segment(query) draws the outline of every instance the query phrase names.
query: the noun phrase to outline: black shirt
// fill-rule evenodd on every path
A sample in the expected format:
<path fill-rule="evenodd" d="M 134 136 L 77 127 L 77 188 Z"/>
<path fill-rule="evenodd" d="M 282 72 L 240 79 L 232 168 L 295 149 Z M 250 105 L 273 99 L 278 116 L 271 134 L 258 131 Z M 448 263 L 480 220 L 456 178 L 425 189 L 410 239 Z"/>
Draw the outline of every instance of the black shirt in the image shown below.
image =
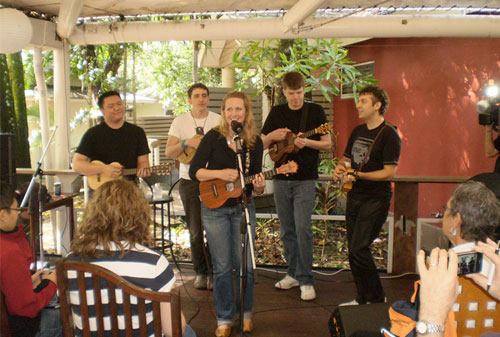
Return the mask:
<path fill-rule="evenodd" d="M 399 159 L 401 148 L 401 140 L 398 134 L 394 128 L 387 125 L 382 132 L 374 144 L 371 151 L 360 172 L 370 172 L 384 169 L 384 165 L 397 165 Z M 375 129 L 369 130 L 366 124 L 360 125 L 355 128 L 350 135 L 344 156 L 351 159 L 351 165 L 353 169 L 358 170 L 370 146 L 378 133 L 386 124 L 384 122 Z M 354 184 L 348 196 L 359 200 L 376 197 L 392 197 L 391 183 L 388 181 L 372 181 L 360 179 Z"/>
<path fill-rule="evenodd" d="M 110 128 L 105 122 L 103 122 L 91 128 L 84 134 L 78 147 L 76 152 L 86 156 L 92 161 L 97 160 L 101 161 L 106 164 L 117 162 L 124 166 L 126 169 L 137 168 L 137 158 L 150 152 L 144 130 L 138 126 L 125 122 L 121 128 L 117 129 Z"/>
<path fill-rule="evenodd" d="M 497 156 L 497 158 L 494 170 L 495 173 L 500 173 L 500 156 Z M 500 150 L 500 136 L 498 136 L 494 141 L 494 146 L 499 152 Z"/>
<path fill-rule="evenodd" d="M 262 134 L 266 135 L 279 128 L 288 128 L 295 134 L 302 132 L 306 132 L 326 123 L 327 119 L 323 109 L 320 105 L 310 102 L 304 102 L 304 106 L 298 110 L 291 110 L 287 104 L 278 105 L 272 108 L 268 116 L 262 129 Z M 318 155 L 319 151 L 308 147 L 305 147 L 296 153 L 288 154 L 288 160 L 294 160 L 298 165 L 298 171 L 296 174 L 284 175 L 277 175 L 274 179 L 291 180 L 306 180 L 318 178 Z M 302 114 L 305 104 L 309 104 L 305 130 L 299 130 Z M 321 135 L 317 134 L 308 138 L 315 140 L 320 140 Z M 275 163 L 275 167 L 279 167 L 280 163 Z"/>
<path fill-rule="evenodd" d="M 192 179 L 197 181 L 196 172 L 200 169 L 205 168 L 211 170 L 219 170 L 229 168 L 238 169 L 237 159 L 237 155 L 228 145 L 225 136 L 221 135 L 216 129 L 212 129 L 202 139 L 190 166 L 189 173 Z M 245 176 L 253 175 L 262 172 L 262 164 L 263 144 L 260 137 L 257 137 L 253 148 L 249 149 L 243 143 L 243 157 L 245 161 L 243 165 L 245 169 Z M 223 206 L 231 206 L 237 204 L 237 199 L 231 198 Z M 247 184 L 247 195 L 250 196 L 253 189 L 253 184 Z"/>

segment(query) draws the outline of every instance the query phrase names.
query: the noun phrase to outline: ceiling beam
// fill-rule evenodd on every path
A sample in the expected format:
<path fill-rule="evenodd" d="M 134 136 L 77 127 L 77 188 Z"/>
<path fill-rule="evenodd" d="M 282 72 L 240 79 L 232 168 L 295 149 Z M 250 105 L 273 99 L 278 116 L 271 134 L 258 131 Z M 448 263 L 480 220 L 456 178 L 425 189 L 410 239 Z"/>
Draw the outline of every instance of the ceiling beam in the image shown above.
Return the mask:
<path fill-rule="evenodd" d="M 58 21 L 57 26 L 57 33 L 61 38 L 66 39 L 71 35 L 76 25 L 77 19 L 79 18 L 83 5 L 83 0 L 63 0 L 59 9 Z"/>
<path fill-rule="evenodd" d="M 283 23 L 285 27 L 285 33 L 291 30 L 295 26 L 299 25 L 307 18 L 319 8 L 326 0 L 300 0 L 283 16 Z"/>
<path fill-rule="evenodd" d="M 333 22 L 329 19 L 323 18 L 311 18 L 306 20 L 302 30 L 297 33 L 283 32 L 283 19 L 208 20 L 171 21 L 159 22 L 126 22 L 104 23 L 90 23 L 77 27 L 69 39 L 72 44 L 107 44 L 154 41 L 227 40 L 243 40 L 317 38 L 340 38 L 344 37 L 355 38 L 396 37 L 500 37 L 500 16 L 406 16 L 386 15 L 388 16 L 364 17 L 349 16 Z M 310 29 L 306 27 L 317 27 Z"/>

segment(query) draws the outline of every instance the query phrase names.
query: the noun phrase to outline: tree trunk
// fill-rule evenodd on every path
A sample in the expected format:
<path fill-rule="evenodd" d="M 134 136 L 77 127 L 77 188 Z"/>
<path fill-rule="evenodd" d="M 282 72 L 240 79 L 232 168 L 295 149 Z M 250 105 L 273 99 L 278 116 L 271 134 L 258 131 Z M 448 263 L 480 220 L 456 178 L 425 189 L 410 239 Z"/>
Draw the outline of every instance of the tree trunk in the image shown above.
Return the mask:
<path fill-rule="evenodd" d="M 14 101 L 12 95 L 12 91 L 11 84 L 9 78 L 9 72 L 7 62 L 7 58 L 5 54 L 0 54 L 0 132 L 5 133 L 14 133 L 15 112 Z"/>
<path fill-rule="evenodd" d="M 7 59 L 14 103 L 15 107 L 15 123 L 14 127 L 16 142 L 16 167 L 31 167 L 29 147 L 28 134 L 27 112 L 26 101 L 24 91 L 24 71 L 21 52 L 13 54 L 8 54 Z"/>

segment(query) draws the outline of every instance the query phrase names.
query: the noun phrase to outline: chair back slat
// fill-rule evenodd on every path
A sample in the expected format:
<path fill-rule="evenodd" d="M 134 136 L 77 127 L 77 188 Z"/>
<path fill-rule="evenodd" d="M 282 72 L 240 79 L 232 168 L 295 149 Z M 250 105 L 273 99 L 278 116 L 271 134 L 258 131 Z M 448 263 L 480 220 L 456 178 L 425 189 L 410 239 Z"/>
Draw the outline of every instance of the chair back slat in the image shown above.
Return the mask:
<path fill-rule="evenodd" d="M 116 288 L 114 284 L 110 281 L 107 281 L 108 288 L 109 304 L 109 309 L 111 317 L 110 316 L 111 321 L 112 335 L 114 337 L 119 337 L 118 318 L 118 312 L 116 298 Z"/>
<path fill-rule="evenodd" d="M 93 290 L 94 302 L 98 331 L 98 336 L 101 337 L 105 337 L 105 333 L 103 315 L 103 310 L 101 292 L 101 287 L 100 278 L 96 275 L 92 275 Z"/>
<path fill-rule="evenodd" d="M 83 333 L 84 337 L 91 337 L 89 317 L 88 309 L 87 292 L 86 294 L 87 288 L 85 282 L 85 276 L 83 271 L 77 271 L 77 281 L 79 292 L 78 290 L 80 302 L 79 306 L 81 317 L 83 325 Z"/>
<path fill-rule="evenodd" d="M 138 298 L 138 311 L 140 327 L 140 336 L 143 337 L 147 337 L 147 332 L 146 325 L 147 327 L 146 313 L 146 309 L 145 300 L 141 298 Z"/>
<path fill-rule="evenodd" d="M 131 306 L 130 295 L 124 292 L 123 291 L 122 297 L 123 295 L 123 309 L 125 321 L 125 326 L 126 336 L 132 336 L 132 327 L 133 329 L 132 322 L 132 313 Z"/>
<path fill-rule="evenodd" d="M 90 335 L 90 328 L 88 301 L 85 291 L 94 290 L 94 308 L 97 321 L 97 327 L 104 327 L 105 306 L 108 306 L 111 324 L 111 336 L 119 337 L 118 321 L 117 317 L 123 314 L 124 318 L 126 336 L 132 336 L 134 332 L 132 321 L 132 316 L 138 314 L 139 318 L 139 331 L 141 336 L 147 336 L 148 332 L 146 315 L 148 307 L 145 303 L 151 301 L 153 318 L 154 336 L 162 337 L 160 302 L 171 302 L 171 313 L 173 337 L 182 337 L 182 331 L 179 290 L 175 289 L 170 293 L 150 291 L 136 286 L 118 275 L 100 266 L 82 261 L 75 261 L 60 259 L 56 264 L 58 279 L 58 287 L 61 298 L 61 314 L 63 318 L 65 337 L 74 336 L 74 327 L 71 317 L 71 304 L 69 296 L 69 282 L 66 271 L 72 270 L 77 271 L 77 282 L 80 298 L 80 310 L 84 332 L 84 336 Z M 108 304 L 104 298 L 104 284 L 101 279 L 107 280 Z M 84 272 L 92 274 L 92 282 L 85 283 Z M 117 291 L 122 293 L 123 303 L 117 303 Z M 131 296 L 137 297 L 137 305 L 131 301 Z"/>
<path fill-rule="evenodd" d="M 160 303 L 158 302 L 154 302 L 152 303 L 153 309 L 153 313 L 154 317 L 156 317 L 160 316 Z M 154 329 L 155 335 L 160 335 L 161 333 L 161 320 L 154 320 L 153 325 L 154 323 Z M 173 311 L 173 308 L 172 309 Z"/>

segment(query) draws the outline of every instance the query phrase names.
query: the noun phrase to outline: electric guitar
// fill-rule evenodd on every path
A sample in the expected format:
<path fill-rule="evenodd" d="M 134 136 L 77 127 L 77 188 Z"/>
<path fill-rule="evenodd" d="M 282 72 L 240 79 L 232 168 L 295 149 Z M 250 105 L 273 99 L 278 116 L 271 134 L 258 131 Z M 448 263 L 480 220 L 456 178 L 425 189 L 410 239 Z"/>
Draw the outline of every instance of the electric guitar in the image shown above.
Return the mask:
<path fill-rule="evenodd" d="M 269 147 L 269 154 L 271 159 L 275 162 L 280 162 L 286 160 L 287 156 L 291 153 L 296 153 L 300 150 L 295 146 L 294 142 L 297 137 L 297 135 L 291 132 L 288 132 L 284 140 L 279 141 L 272 143 Z M 329 133 L 331 128 L 328 123 L 325 123 L 313 129 L 306 132 L 299 137 L 303 138 L 307 138 L 314 135 L 319 134 L 325 134 Z"/>
<path fill-rule="evenodd" d="M 98 174 L 94 175 L 88 175 L 88 183 L 91 189 L 95 190 L 105 183 L 112 180 L 120 178 L 120 177 L 115 178 L 109 177 L 104 174 Z M 171 171 L 171 167 L 169 163 L 162 163 L 162 164 L 155 166 L 150 167 L 151 172 L 161 176 L 162 175 L 168 175 Z M 133 174 L 137 173 L 138 169 L 136 167 L 131 169 L 122 169 L 121 176 L 133 175 Z M 99 160 L 95 160 L 90 163 L 101 165 L 107 165 Z M 109 164 L 118 167 L 122 167 L 121 163 L 115 162 Z"/>
<path fill-rule="evenodd" d="M 347 168 L 347 170 L 342 176 L 340 188 L 342 192 L 347 193 L 353 188 L 353 184 L 356 182 L 348 178 L 349 175 L 354 175 L 355 170 L 352 168 Z"/>
<path fill-rule="evenodd" d="M 219 179 L 214 179 L 206 181 L 200 182 L 199 189 L 201 200 L 206 207 L 212 209 L 220 207 L 230 198 L 236 198 L 240 196 L 242 192 L 241 182 L 239 179 L 233 182 L 230 182 Z M 285 174 L 296 173 L 298 169 L 297 163 L 293 161 L 290 161 L 273 170 L 262 172 L 265 178 L 269 178 L 277 174 Z M 245 184 L 249 184 L 257 175 L 253 175 L 245 178 Z"/>
<path fill-rule="evenodd" d="M 182 163 L 186 164 L 190 164 L 195 154 L 197 149 L 189 146 L 185 149 L 184 149 L 177 159 Z M 203 135 L 197 134 L 194 137 L 194 138 L 199 139 L 203 138 Z"/>

